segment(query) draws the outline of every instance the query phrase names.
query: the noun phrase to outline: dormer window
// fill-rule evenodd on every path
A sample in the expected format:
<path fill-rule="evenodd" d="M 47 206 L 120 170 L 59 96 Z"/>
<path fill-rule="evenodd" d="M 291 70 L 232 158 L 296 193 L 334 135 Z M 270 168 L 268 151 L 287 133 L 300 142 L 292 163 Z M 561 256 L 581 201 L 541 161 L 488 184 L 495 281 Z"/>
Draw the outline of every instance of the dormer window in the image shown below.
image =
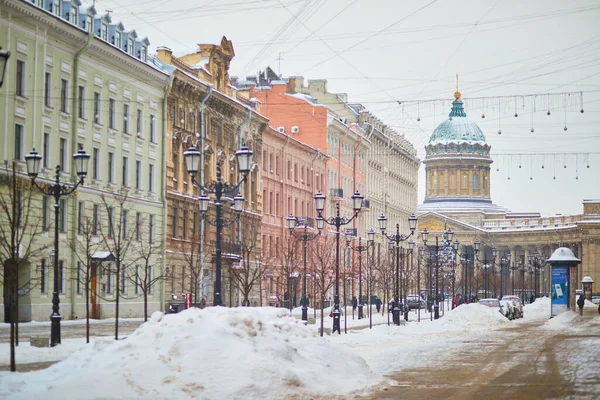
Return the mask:
<path fill-rule="evenodd" d="M 127 50 L 128 54 L 132 55 L 133 57 L 134 53 L 134 39 L 132 38 L 131 37 L 128 41 L 128 45 Z"/>
<path fill-rule="evenodd" d="M 122 36 L 121 32 L 117 31 L 116 30 L 115 35 L 114 43 L 113 43 L 116 47 L 121 48 L 122 46 Z"/>
<path fill-rule="evenodd" d="M 61 0 L 55 0 L 52 5 L 53 7 L 53 13 L 58 16 L 62 15 L 61 14 Z"/>
<path fill-rule="evenodd" d="M 72 24 L 77 25 L 78 23 L 78 11 L 77 7 L 74 7 L 74 6 L 70 8 L 69 19 L 69 20 Z"/>
<path fill-rule="evenodd" d="M 89 32 L 93 24 L 93 17 L 91 15 L 87 15 L 86 19 L 86 23 L 84 29 Z"/>
<path fill-rule="evenodd" d="M 141 49 L 140 59 L 145 62 L 147 59 L 147 50 L 145 46 L 142 46 Z"/>
<path fill-rule="evenodd" d="M 107 24 L 103 23 L 101 25 L 101 33 L 100 37 L 105 41 L 107 41 L 107 36 L 108 28 Z"/>

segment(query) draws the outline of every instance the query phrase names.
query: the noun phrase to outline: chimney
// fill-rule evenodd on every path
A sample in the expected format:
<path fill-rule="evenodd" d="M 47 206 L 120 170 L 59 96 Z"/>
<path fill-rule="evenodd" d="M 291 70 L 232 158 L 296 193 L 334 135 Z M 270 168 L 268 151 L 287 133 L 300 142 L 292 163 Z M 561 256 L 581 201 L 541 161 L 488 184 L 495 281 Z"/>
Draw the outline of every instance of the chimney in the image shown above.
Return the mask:
<path fill-rule="evenodd" d="M 172 64 L 172 50 L 169 48 L 165 46 L 159 46 L 157 49 L 157 56 L 160 61 L 165 64 Z"/>

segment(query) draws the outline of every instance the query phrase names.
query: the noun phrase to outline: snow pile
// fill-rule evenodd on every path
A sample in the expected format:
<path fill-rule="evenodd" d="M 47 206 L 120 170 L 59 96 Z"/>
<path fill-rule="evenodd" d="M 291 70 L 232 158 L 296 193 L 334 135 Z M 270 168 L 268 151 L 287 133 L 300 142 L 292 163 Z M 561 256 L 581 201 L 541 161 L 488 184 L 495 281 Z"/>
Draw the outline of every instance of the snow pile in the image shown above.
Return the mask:
<path fill-rule="evenodd" d="M 499 311 L 499 309 L 495 307 L 490 307 L 474 303 L 464 304 L 448 312 L 443 319 L 439 320 L 441 324 L 449 326 L 459 329 L 464 329 L 474 327 L 481 327 L 486 329 L 500 327 L 510 323 Z"/>
<path fill-rule="evenodd" d="M 335 394 L 348 397 L 363 393 L 381 382 L 381 378 L 375 375 L 362 358 L 350 352 L 340 345 L 318 337 L 314 326 L 305 326 L 285 310 L 270 308 L 235 308 L 214 307 L 201 310 L 193 308 L 177 314 L 164 315 L 159 312 L 154 313 L 150 321 L 144 324 L 125 340 L 100 339 L 63 361 L 45 370 L 20 374 L 0 373 L 0 398 L 31 398 L 64 399 L 67 393 L 69 398 L 86 399 L 125 399 L 146 398 L 159 399 L 188 398 L 232 399 L 265 398 L 334 398 Z"/>
<path fill-rule="evenodd" d="M 549 330 L 561 331 L 570 330 L 576 328 L 584 322 L 583 318 L 577 313 L 569 310 L 561 313 L 551 319 L 544 324 L 542 328 Z"/>
<path fill-rule="evenodd" d="M 541 297 L 543 298 L 538 298 L 532 303 L 524 305 L 524 320 L 529 321 L 534 320 L 538 320 L 549 319 L 550 317 L 551 301 L 549 297 Z"/>
<path fill-rule="evenodd" d="M 584 308 L 593 308 L 597 309 L 599 306 L 598 304 L 594 304 L 594 303 L 586 299 L 584 304 Z"/>

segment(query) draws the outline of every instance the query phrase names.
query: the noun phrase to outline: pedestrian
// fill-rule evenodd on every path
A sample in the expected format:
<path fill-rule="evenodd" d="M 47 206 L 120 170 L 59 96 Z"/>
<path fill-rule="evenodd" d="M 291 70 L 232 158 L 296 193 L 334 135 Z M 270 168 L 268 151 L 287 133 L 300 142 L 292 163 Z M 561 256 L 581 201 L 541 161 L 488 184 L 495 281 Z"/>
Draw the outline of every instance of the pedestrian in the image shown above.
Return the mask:
<path fill-rule="evenodd" d="M 357 299 L 354 295 L 354 297 L 352 297 L 351 304 L 352 302 L 353 311 L 356 310 L 357 306 Z"/>
<path fill-rule="evenodd" d="M 582 293 L 578 299 L 577 302 L 578 308 L 579 306 L 579 311 L 580 315 L 583 315 L 583 309 L 585 302 L 585 297 L 583 293 Z"/>
<path fill-rule="evenodd" d="M 200 303 L 200 308 L 202 309 L 206 307 L 206 302 L 205 298 L 202 298 L 201 302 Z"/>
<path fill-rule="evenodd" d="M 377 313 L 379 313 L 381 308 L 382 303 L 380 298 L 377 298 L 376 303 L 376 309 Z"/>

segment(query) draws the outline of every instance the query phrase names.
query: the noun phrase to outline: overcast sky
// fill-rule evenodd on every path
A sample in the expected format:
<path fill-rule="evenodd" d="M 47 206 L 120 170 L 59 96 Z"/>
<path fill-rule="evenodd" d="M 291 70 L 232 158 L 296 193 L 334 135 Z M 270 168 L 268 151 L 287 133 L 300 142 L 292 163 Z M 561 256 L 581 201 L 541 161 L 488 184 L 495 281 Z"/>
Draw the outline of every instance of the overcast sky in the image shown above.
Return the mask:
<path fill-rule="evenodd" d="M 348 93 L 350 102 L 361 103 L 415 144 L 420 157 L 424 158 L 423 148 L 435 126 L 448 116 L 456 83 L 455 73 L 459 73 L 459 89 L 464 97 L 467 115 L 482 128 L 492 149 L 494 161 L 491 181 L 493 202 L 517 212 L 538 211 L 545 215 L 561 213 L 582 213 L 582 199 L 600 199 L 600 3 L 596 0 L 566 1 L 548 0 L 229 0 L 96 0 L 98 12 L 111 9 L 114 20 L 119 20 L 142 36 L 148 36 L 153 47 L 166 45 L 179 55 L 195 51 L 197 43 L 218 43 L 223 34 L 232 40 L 236 54 L 230 72 L 232 76 L 253 74 L 269 65 L 284 76 L 301 75 L 308 79 L 328 79 L 328 91 Z M 424 167 L 420 170 L 419 199 L 424 197 Z"/>

